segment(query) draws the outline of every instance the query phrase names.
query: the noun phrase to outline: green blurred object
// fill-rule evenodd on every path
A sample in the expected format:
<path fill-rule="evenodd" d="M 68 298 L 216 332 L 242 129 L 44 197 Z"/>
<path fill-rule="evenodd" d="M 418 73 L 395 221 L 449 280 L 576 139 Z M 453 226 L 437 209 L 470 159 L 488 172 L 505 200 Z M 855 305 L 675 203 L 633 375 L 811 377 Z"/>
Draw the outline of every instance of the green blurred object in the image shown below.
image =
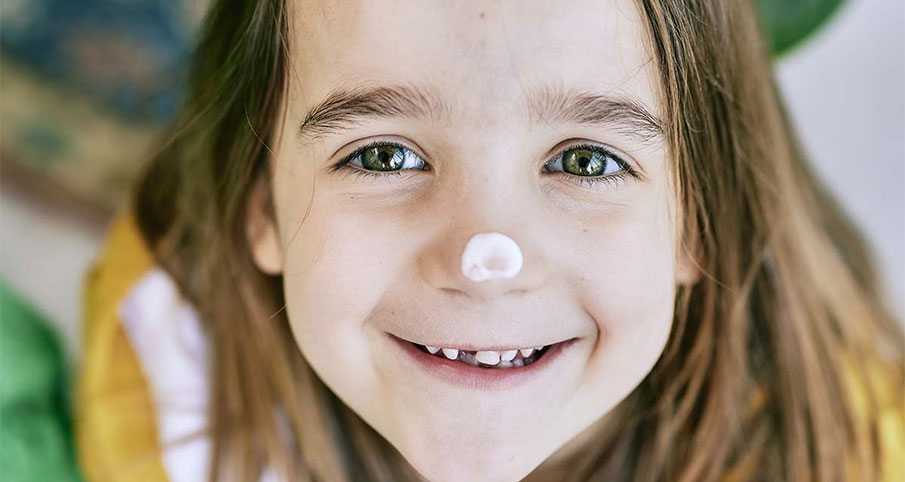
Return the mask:
<path fill-rule="evenodd" d="M 785 54 L 819 29 L 843 3 L 843 0 L 757 0 L 762 27 L 773 52 L 777 56 Z"/>
<path fill-rule="evenodd" d="M 56 336 L 44 319 L 0 281 L 0 481 L 33 482 L 58 481 L 65 482 L 82 480 L 76 467 L 68 398 L 68 375 L 64 357 Z"/>

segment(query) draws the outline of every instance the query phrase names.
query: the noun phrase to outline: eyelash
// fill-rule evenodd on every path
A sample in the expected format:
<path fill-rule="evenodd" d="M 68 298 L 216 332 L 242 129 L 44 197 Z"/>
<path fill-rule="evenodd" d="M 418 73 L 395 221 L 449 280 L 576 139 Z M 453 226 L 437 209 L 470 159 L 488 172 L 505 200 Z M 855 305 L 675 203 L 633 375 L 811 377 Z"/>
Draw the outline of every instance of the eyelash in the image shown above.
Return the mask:
<path fill-rule="evenodd" d="M 591 144 L 576 144 L 561 150 L 544 164 L 544 168 L 560 159 L 566 151 L 576 149 L 585 149 L 599 152 L 616 163 L 620 169 L 618 173 L 602 176 L 580 176 L 561 171 L 545 171 L 553 173 L 558 173 L 572 182 L 580 184 L 586 184 L 594 189 L 603 186 L 615 186 L 628 180 L 628 176 L 637 180 L 639 176 L 631 166 L 618 155 L 603 146 Z M 373 141 L 358 148 L 353 152 L 329 168 L 330 173 L 340 172 L 344 174 L 353 176 L 357 180 L 386 180 L 392 177 L 404 176 L 403 171 L 411 171 L 419 169 L 401 169 L 393 171 L 372 171 L 348 166 L 349 163 L 368 149 L 375 147 L 389 146 L 401 149 L 417 156 L 412 150 L 401 144 L 389 141 Z"/>

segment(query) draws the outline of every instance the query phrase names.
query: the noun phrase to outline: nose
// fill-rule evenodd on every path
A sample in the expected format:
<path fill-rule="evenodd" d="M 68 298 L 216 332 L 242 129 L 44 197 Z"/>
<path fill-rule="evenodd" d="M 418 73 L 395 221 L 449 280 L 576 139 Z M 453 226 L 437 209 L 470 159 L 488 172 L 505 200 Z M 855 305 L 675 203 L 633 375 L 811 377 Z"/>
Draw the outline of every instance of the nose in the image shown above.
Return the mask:
<path fill-rule="evenodd" d="M 424 250 L 419 260 L 422 275 L 428 284 L 443 291 L 460 295 L 476 300 L 490 300 L 509 294 L 524 293 L 539 289 L 546 281 L 550 272 L 546 260 L 534 245 L 525 236 L 523 230 L 487 229 L 459 230 L 439 236 L 432 245 Z"/>
<path fill-rule="evenodd" d="M 490 148 L 478 155 L 453 163 L 463 169 L 449 169 L 444 187 L 436 196 L 436 210 L 450 215 L 429 220 L 424 225 L 430 234 L 420 247 L 416 260 L 422 278 L 431 286 L 448 294 L 463 296 L 476 301 L 488 301 L 508 295 L 523 294 L 540 289 L 552 276 L 550 253 L 545 251 L 551 237 L 546 231 L 541 207 L 532 196 L 534 177 L 519 178 L 515 173 L 530 171 L 513 167 L 519 164 L 518 158 L 507 151 L 497 157 Z M 480 168 L 481 176 L 471 175 Z"/>
<path fill-rule="evenodd" d="M 488 232 L 473 235 L 465 246 L 461 256 L 461 267 L 463 275 L 470 280 L 476 282 L 482 282 L 498 278 L 512 278 L 520 272 L 523 264 L 523 256 L 518 244 L 507 235 L 497 232 Z"/>

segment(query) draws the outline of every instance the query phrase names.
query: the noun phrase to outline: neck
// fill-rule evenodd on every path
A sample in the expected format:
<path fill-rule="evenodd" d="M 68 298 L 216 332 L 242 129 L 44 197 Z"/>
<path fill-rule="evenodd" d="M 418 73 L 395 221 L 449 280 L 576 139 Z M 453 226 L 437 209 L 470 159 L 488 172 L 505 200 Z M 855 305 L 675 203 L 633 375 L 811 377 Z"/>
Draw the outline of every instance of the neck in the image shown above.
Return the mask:
<path fill-rule="evenodd" d="M 551 482 L 563 480 L 563 474 L 575 468 L 574 464 L 604 433 L 603 427 L 608 423 L 609 418 L 605 416 L 593 423 L 587 428 L 571 439 L 550 456 L 537 468 L 531 474 L 525 481 L 530 482 Z"/>

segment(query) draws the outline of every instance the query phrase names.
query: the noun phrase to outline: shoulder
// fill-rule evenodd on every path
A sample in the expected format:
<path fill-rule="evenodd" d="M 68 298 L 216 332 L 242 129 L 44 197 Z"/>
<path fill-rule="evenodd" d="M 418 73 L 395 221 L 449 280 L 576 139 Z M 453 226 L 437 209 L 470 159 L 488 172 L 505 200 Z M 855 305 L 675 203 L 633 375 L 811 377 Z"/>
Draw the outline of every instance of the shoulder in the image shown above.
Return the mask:
<path fill-rule="evenodd" d="M 206 342 L 193 308 L 182 298 L 170 277 L 156 265 L 130 212 L 122 212 L 111 223 L 101 254 L 85 279 L 83 295 L 83 352 L 77 384 L 77 416 L 76 435 L 79 447 L 78 455 L 86 475 L 92 480 L 123 480 L 154 481 L 177 480 L 195 480 L 205 468 L 201 465 L 206 459 L 206 438 L 179 444 L 180 449 L 172 450 L 167 446 L 175 439 L 203 431 L 206 420 L 207 404 Z"/>
<path fill-rule="evenodd" d="M 120 480 L 167 481 L 160 459 L 153 456 L 159 449 L 147 385 L 141 373 L 139 362 L 118 320 L 117 307 L 135 281 L 152 266 L 151 255 L 141 238 L 130 212 L 119 213 L 111 225 L 100 255 L 86 276 L 82 294 L 83 307 L 81 340 L 82 352 L 76 388 L 76 422 L 75 429 L 80 465 L 89 480 Z"/>
<path fill-rule="evenodd" d="M 102 252 L 85 279 L 83 295 L 83 354 L 77 383 L 76 430 L 79 462 L 88 480 L 154 482 L 207 480 L 212 445 L 208 431 L 209 395 L 209 377 L 208 340 L 195 308 L 182 295 L 173 279 L 155 263 L 130 212 L 122 212 L 111 224 Z M 261 477 L 262 482 L 278 481 L 275 473 L 268 469 Z"/>
<path fill-rule="evenodd" d="M 875 438 L 878 449 L 880 481 L 905 481 L 905 399 L 903 373 L 901 367 L 894 361 L 885 358 L 878 353 L 863 359 L 852 356 L 846 357 L 842 363 L 845 388 L 854 418 L 854 430 L 862 432 L 866 438 Z M 851 474 L 850 480 L 857 480 L 856 474 Z M 849 458 L 854 459 L 857 454 L 852 453 Z"/>
<path fill-rule="evenodd" d="M 851 422 L 850 430 L 862 440 L 873 440 L 875 449 L 864 447 L 849 446 L 846 455 L 848 471 L 844 480 L 868 480 L 857 469 L 866 464 L 877 471 L 873 480 L 880 482 L 905 481 L 905 397 L 901 367 L 895 361 L 886 359 L 878 353 L 873 353 L 862 359 L 848 352 L 840 361 L 842 388 Z M 765 415 L 766 408 L 774 396 L 768 391 L 766 383 L 757 383 L 749 393 L 745 419 L 750 423 Z M 739 482 L 755 478 L 761 464 L 766 462 L 755 457 L 743 457 L 740 462 L 730 467 L 721 478 L 721 482 Z"/>

